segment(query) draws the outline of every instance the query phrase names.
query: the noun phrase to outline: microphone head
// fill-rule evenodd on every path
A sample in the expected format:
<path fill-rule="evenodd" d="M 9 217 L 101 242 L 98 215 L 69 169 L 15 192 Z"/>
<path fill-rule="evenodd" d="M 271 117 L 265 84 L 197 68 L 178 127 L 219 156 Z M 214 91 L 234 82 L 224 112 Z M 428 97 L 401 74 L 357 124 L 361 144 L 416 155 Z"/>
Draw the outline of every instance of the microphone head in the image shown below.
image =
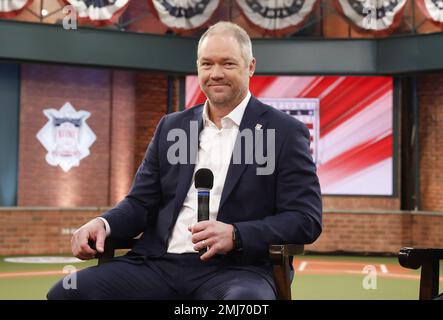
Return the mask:
<path fill-rule="evenodd" d="M 214 179 L 213 174 L 211 170 L 206 168 L 202 168 L 198 170 L 197 170 L 195 174 L 195 188 L 197 189 L 201 188 L 206 189 L 212 189 Z"/>

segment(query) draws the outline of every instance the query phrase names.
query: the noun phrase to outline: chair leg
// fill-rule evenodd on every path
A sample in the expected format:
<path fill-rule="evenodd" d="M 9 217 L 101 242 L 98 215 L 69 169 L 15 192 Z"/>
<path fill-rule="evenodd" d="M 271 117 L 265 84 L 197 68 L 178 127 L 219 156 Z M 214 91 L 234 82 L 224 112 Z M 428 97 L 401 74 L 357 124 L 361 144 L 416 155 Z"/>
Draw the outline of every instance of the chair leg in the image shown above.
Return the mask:
<path fill-rule="evenodd" d="M 289 275 L 289 257 L 285 256 L 281 256 L 281 259 L 279 259 L 278 264 L 274 259 L 274 265 L 273 270 L 275 282 L 277 289 L 278 300 L 291 300 L 290 276 Z"/>
<path fill-rule="evenodd" d="M 425 260 L 422 264 L 420 282 L 420 289 L 419 300 L 430 300 L 438 295 L 439 287 L 439 260 L 433 258 Z"/>

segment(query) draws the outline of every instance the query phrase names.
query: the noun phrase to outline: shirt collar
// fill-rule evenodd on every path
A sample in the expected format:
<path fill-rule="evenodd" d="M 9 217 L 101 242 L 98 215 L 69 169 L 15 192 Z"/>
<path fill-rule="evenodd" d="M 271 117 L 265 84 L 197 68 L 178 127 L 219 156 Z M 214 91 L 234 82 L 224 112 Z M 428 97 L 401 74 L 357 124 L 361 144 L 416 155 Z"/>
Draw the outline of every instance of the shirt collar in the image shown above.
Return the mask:
<path fill-rule="evenodd" d="M 235 107 L 229 114 L 222 118 L 222 120 L 228 118 L 234 122 L 237 126 L 240 126 L 241 121 L 243 117 L 246 107 L 251 97 L 251 94 L 249 90 L 248 91 L 246 96 L 240 103 L 240 104 Z M 206 100 L 203 110 L 203 114 L 202 114 L 204 126 L 208 125 L 209 122 L 211 122 L 208 115 L 208 100 Z"/>

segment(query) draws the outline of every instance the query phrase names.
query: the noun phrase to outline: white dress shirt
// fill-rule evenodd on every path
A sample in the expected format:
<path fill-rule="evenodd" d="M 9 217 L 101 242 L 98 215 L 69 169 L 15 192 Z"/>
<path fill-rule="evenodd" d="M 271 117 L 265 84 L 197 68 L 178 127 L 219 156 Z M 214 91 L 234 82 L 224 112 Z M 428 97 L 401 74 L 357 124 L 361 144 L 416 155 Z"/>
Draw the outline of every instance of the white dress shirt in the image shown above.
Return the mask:
<path fill-rule="evenodd" d="M 201 168 L 209 168 L 214 174 L 214 184 L 210 193 L 209 216 L 209 220 L 216 220 L 222 193 L 234 146 L 244 112 L 251 96 L 249 92 L 242 102 L 227 115 L 221 119 L 221 130 L 208 118 L 208 102 L 205 103 L 203 110 L 203 129 L 200 135 L 200 140 L 194 173 Z M 192 234 L 187 227 L 197 223 L 197 191 L 194 187 L 194 178 L 188 192 L 169 240 L 168 253 L 183 253 L 188 252 L 197 253 L 193 248 L 192 238 Z"/>
<path fill-rule="evenodd" d="M 244 112 L 251 97 L 250 91 L 242 102 L 227 115 L 221 119 L 221 124 L 222 128 L 218 129 L 216 125 L 209 119 L 208 112 L 208 100 L 204 105 L 202 114 L 203 120 L 203 129 L 200 135 L 200 140 L 194 173 L 201 168 L 209 168 L 214 174 L 214 184 L 210 193 L 209 220 L 216 220 L 220 203 L 222 193 L 234 146 Z M 194 186 L 194 178 L 191 185 L 177 219 L 169 239 L 167 253 L 197 253 L 193 248 L 192 238 L 192 234 L 187 227 L 197 223 L 197 191 Z M 101 218 L 106 225 L 108 236 L 111 231 L 108 223 L 104 218 Z"/>

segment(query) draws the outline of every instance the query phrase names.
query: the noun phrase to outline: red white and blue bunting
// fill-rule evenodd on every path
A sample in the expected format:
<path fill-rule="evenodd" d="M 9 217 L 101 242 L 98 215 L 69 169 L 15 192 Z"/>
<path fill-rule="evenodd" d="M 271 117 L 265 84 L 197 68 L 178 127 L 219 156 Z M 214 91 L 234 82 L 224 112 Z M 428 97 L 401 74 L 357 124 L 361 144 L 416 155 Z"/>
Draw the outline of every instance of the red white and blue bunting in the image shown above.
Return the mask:
<path fill-rule="evenodd" d="M 338 11 L 351 21 L 354 26 L 361 30 L 376 33 L 383 33 L 387 34 L 393 31 L 398 25 L 400 23 L 407 0 L 339 0 L 334 2 Z"/>
<path fill-rule="evenodd" d="M 77 17 L 80 23 L 87 23 L 92 24 L 98 26 L 109 25 L 117 22 L 119 18 L 129 4 L 130 0 L 62 0 L 65 4 L 72 5 L 75 10 L 77 14 Z"/>
<path fill-rule="evenodd" d="M 253 27 L 259 29 L 263 35 L 280 35 L 294 32 L 304 25 L 320 0 L 236 0 L 236 4 L 246 21 Z M 393 32 L 399 25 L 408 0 L 332 0 L 337 11 L 350 21 L 351 25 L 360 31 L 381 35 L 387 35 Z M 207 26 L 222 4 L 223 0 L 146 0 L 152 13 L 166 26 L 177 34 L 185 35 Z M 80 24 L 88 23 L 97 26 L 104 26 L 116 23 L 129 4 L 131 0 L 57 0 L 64 5 L 71 5 L 75 10 Z M 417 6 L 431 23 L 443 29 L 443 0 L 416 0 Z M 14 18 L 33 3 L 33 0 L 0 0 L 0 18 Z"/>
<path fill-rule="evenodd" d="M 208 24 L 209 21 L 214 14 L 218 9 L 221 2 L 220 0 L 149 0 L 150 7 L 154 9 L 153 12 L 162 23 L 177 33 L 190 32 L 203 27 Z"/>
<path fill-rule="evenodd" d="M 33 0 L 0 0 L 0 18 L 12 18 L 18 15 L 19 14 L 27 7 L 31 4 Z"/>
<path fill-rule="evenodd" d="M 296 31 L 306 20 L 310 13 L 312 12 L 317 0 L 237 0 L 237 3 L 248 22 L 254 26 L 259 27 L 264 34 L 282 34 Z"/>
<path fill-rule="evenodd" d="M 418 6 L 423 13 L 427 18 L 430 21 L 434 24 L 442 28 L 443 28 L 443 0 L 417 0 L 417 2 Z"/>

